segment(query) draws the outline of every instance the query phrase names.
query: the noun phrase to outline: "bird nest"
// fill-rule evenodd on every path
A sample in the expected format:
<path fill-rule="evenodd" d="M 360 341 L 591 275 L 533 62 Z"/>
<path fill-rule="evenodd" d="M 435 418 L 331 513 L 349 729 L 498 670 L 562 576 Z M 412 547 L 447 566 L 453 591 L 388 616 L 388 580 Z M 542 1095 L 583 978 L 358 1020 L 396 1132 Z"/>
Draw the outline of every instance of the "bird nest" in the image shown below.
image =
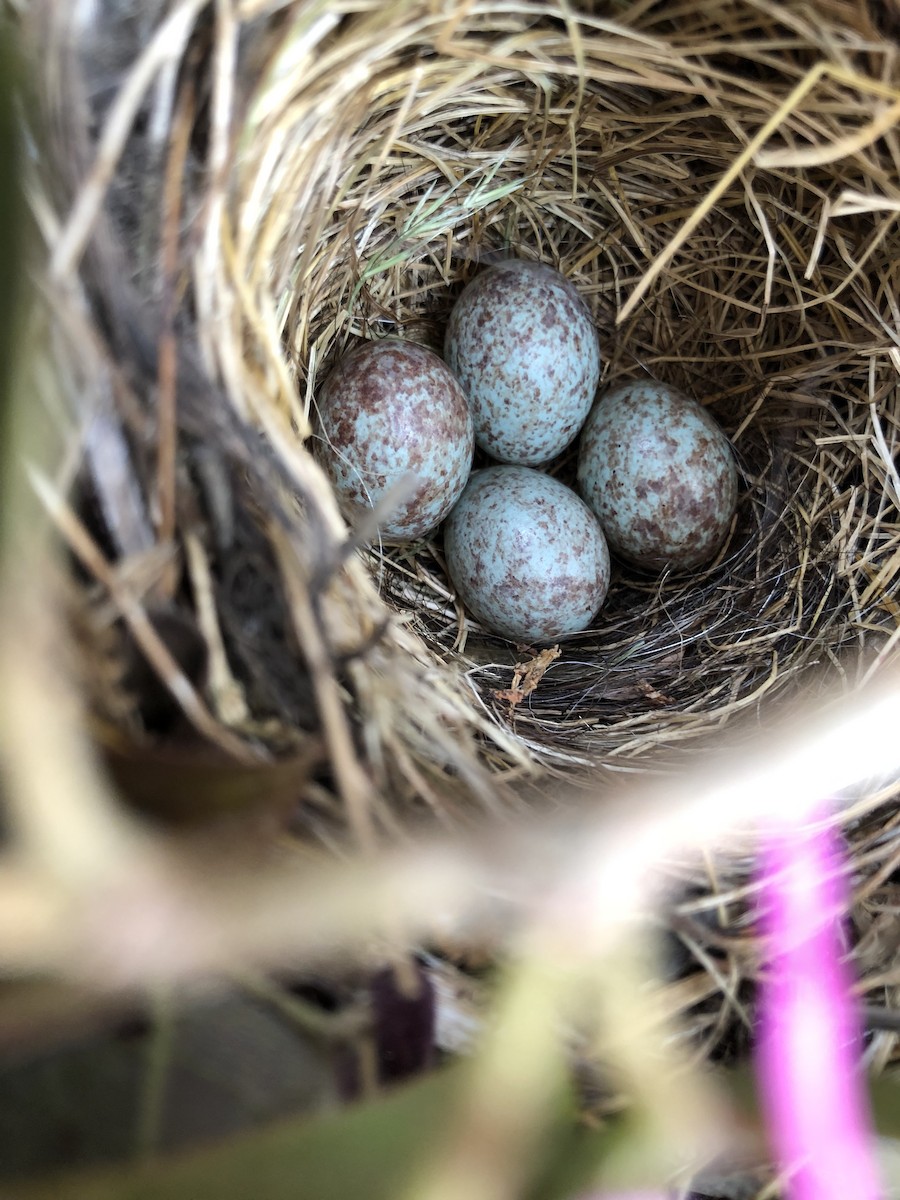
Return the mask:
<path fill-rule="evenodd" d="M 209 10 L 200 0 L 144 6 L 45 3 L 25 19 L 42 22 L 48 130 L 58 152 L 36 208 L 47 238 L 56 353 L 81 437 L 71 505 L 56 516 L 76 557 L 83 688 L 124 792 L 147 802 L 135 755 L 164 752 L 192 729 L 229 762 L 304 761 L 295 826 L 333 841 L 350 832 L 368 847 L 426 817 L 463 826 L 478 814 L 550 792 L 548 781 L 678 772 L 720 744 L 726 730 L 744 739 L 819 696 L 855 691 L 889 664 L 898 630 L 900 371 L 897 303 L 900 65 L 881 7 L 824 0 L 805 6 L 714 0 L 707 4 L 479 2 L 294 4 L 250 0 Z M 603 388 L 648 376 L 697 397 L 729 435 L 740 471 L 738 512 L 718 559 L 699 572 L 647 575 L 617 563 L 606 604 L 590 629 L 553 647 L 513 646 L 480 627 L 460 604 L 443 565 L 440 534 L 413 546 L 381 546 L 375 521 L 348 529 L 312 452 L 316 393 L 331 367 L 359 341 L 395 334 L 439 348 L 455 296 L 483 265 L 512 254 L 558 266 L 583 295 L 601 335 Z M 873 870 L 883 865 L 871 830 L 858 843 Z M 571 480 L 572 452 L 551 468 Z M 863 801 L 871 809 L 890 796 L 883 788 Z"/>

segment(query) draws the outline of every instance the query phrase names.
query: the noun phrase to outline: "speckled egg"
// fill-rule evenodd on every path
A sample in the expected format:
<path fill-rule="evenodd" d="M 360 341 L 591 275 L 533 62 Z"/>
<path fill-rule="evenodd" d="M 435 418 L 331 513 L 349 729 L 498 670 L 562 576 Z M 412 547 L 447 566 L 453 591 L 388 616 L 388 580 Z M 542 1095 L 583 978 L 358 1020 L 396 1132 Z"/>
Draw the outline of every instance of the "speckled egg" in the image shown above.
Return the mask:
<path fill-rule="evenodd" d="M 412 494 L 385 521 L 380 530 L 385 540 L 397 542 L 423 538 L 439 524 L 461 495 L 471 469 L 474 446 L 472 417 L 462 387 L 439 356 L 424 346 L 394 338 L 364 344 L 339 362 L 326 380 L 317 397 L 319 423 L 316 452 L 333 483 L 341 507 L 351 521 L 373 505 L 396 483 L 411 472 L 417 479 Z"/>
<path fill-rule="evenodd" d="M 560 272 L 545 264 L 513 259 L 495 264 L 475 277 L 461 293 L 451 313 L 445 339 L 445 357 L 467 395 L 473 413 L 476 443 L 500 462 L 528 465 L 544 464 L 565 449 L 578 434 L 593 402 L 600 375 L 599 339 L 590 314 L 578 291 Z"/>
<path fill-rule="evenodd" d="M 603 604 L 609 584 L 610 560 L 604 535 L 595 517 L 574 491 L 552 477 L 522 466 L 494 466 L 475 471 L 445 525 L 444 544 L 447 569 L 461 599 L 483 626 L 515 642 L 549 642 L 586 629 Z"/>
<path fill-rule="evenodd" d="M 677 570 L 696 568 L 716 555 L 727 534 L 737 503 L 737 472 L 730 444 L 715 420 L 700 404 L 676 389 L 649 381 L 623 384 L 601 398 L 586 422 L 579 449 L 578 484 L 580 492 L 600 520 L 613 552 L 642 569 L 657 570 L 668 565 Z"/>

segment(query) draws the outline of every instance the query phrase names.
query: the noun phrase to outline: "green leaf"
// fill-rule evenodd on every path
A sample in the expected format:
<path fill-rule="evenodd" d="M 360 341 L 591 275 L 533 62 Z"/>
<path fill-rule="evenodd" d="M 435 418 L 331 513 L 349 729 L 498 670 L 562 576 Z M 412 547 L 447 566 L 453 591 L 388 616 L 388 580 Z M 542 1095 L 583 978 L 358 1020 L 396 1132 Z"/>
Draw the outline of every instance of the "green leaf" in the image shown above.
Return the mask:
<path fill-rule="evenodd" d="M 127 1200 L 287 1200 L 395 1200 L 410 1183 L 437 1142 L 459 1096 L 463 1072 L 451 1068 L 369 1104 L 356 1105 L 324 1118 L 286 1121 L 186 1155 L 173 1156 L 141 1169 L 132 1167 L 75 1176 L 57 1176 L 33 1185 L 10 1184 L 0 1191 L 3 1200 Z"/>
<path fill-rule="evenodd" d="M 429 1156 L 440 1149 L 467 1098 L 470 1062 L 441 1071 L 379 1099 L 322 1117 L 284 1121 L 187 1154 L 161 1159 L 145 1169 L 129 1165 L 112 1170 L 56 1177 L 8 1191 L 0 1190 L 2 1200 L 154 1200 L 310 1200 L 396 1200 L 426 1175 Z M 572 1096 L 566 1096 L 554 1113 L 527 1196 L 532 1200 L 567 1200 L 603 1178 L 605 1163 L 616 1162 L 616 1184 L 645 1187 L 658 1183 L 659 1166 L 647 1152 L 646 1135 L 639 1119 L 623 1118 L 597 1131 L 578 1122 Z M 749 1073 L 729 1072 L 731 1082 L 745 1104 L 751 1085 Z"/>
<path fill-rule="evenodd" d="M 248 1200 L 397 1200 L 427 1175 L 428 1158 L 442 1147 L 461 1106 L 466 1103 L 470 1063 L 445 1069 L 369 1103 L 358 1104 L 325 1117 L 285 1121 L 190 1153 L 162 1159 L 146 1167 L 132 1166 L 75 1175 L 58 1175 L 35 1183 L 0 1186 L 1 1200 Z M 632 1135 L 625 1122 L 601 1132 L 580 1128 L 575 1121 L 573 1099 L 568 1095 L 556 1110 L 541 1156 L 533 1200 L 563 1200 L 572 1194 L 572 1186 L 590 1182 L 606 1154 Z"/>

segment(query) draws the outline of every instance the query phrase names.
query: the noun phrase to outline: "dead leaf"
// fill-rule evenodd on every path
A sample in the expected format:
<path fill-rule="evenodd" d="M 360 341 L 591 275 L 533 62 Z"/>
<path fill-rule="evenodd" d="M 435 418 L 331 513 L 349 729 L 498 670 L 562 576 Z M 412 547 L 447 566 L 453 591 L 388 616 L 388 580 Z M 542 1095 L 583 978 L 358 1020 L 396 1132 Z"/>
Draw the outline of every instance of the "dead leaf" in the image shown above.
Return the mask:
<path fill-rule="evenodd" d="M 656 689 L 648 681 L 642 680 L 637 684 L 638 691 L 649 700 L 653 704 L 660 707 L 663 707 L 674 703 L 672 697 Z"/>
<path fill-rule="evenodd" d="M 510 689 L 496 690 L 492 693 L 497 699 L 508 701 L 512 709 L 536 689 L 550 665 L 562 655 L 558 644 L 540 652 L 534 657 L 526 662 L 516 664 Z"/>

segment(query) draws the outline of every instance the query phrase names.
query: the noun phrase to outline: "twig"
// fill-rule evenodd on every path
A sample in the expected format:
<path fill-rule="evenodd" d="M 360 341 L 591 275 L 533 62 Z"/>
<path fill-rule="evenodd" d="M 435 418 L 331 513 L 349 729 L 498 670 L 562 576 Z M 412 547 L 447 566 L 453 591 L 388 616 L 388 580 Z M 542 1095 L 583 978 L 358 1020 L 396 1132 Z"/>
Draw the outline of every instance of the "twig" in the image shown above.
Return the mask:
<path fill-rule="evenodd" d="M 62 282 L 73 269 L 84 250 L 114 174 L 141 103 L 159 70 L 167 63 L 178 59 L 188 38 L 195 19 L 208 0 L 182 0 L 159 27 L 148 45 L 131 70 L 110 111 L 99 140 L 95 161 L 81 188 L 61 233 L 54 247 L 49 267 L 49 275 L 52 281 Z"/>
<path fill-rule="evenodd" d="M 215 720 L 157 633 L 138 600 L 118 577 L 81 521 L 56 492 L 48 480 L 35 468 L 30 468 L 29 475 L 33 488 L 56 526 L 78 558 L 97 580 L 103 584 L 116 603 L 138 646 L 187 717 L 199 732 L 239 761 L 246 762 L 259 761 L 259 755 L 252 753 L 243 742 Z"/>
<path fill-rule="evenodd" d="M 184 170 L 194 114 L 193 88 L 189 84 L 184 87 L 177 111 L 167 164 L 163 197 L 161 274 L 162 293 L 161 322 L 158 350 L 158 389 L 157 422 L 158 455 L 157 466 L 158 538 L 164 545 L 174 541 L 176 522 L 177 395 L 176 391 L 177 353 L 174 324 L 178 306 L 178 267 Z M 169 591 L 174 590 L 175 579 L 169 578 Z"/>

